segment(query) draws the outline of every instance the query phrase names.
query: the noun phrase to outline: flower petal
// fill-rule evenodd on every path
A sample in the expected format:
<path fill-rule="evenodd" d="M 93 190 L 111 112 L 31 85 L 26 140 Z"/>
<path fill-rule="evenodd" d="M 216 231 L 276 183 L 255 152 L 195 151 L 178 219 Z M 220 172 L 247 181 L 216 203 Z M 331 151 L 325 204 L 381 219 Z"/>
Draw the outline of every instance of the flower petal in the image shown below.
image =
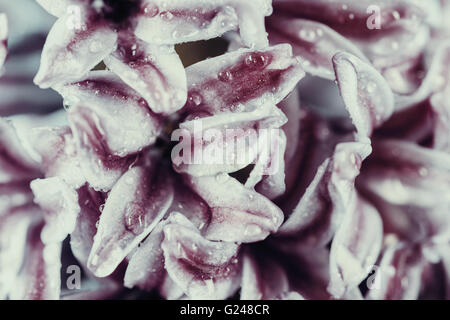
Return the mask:
<path fill-rule="evenodd" d="M 82 265 L 87 265 L 88 258 L 94 241 L 94 237 L 97 231 L 97 225 L 105 203 L 106 195 L 93 189 L 87 185 L 86 185 L 78 190 L 78 201 L 80 208 L 80 212 L 77 219 L 75 228 L 70 236 L 70 241 L 71 249 L 75 257 L 80 261 Z"/>
<path fill-rule="evenodd" d="M 129 288 L 132 288 L 136 286 L 143 290 L 150 291 L 162 283 L 165 271 L 164 266 L 164 257 L 161 245 L 164 238 L 163 229 L 167 223 L 167 219 L 158 223 L 154 229 L 146 239 L 141 243 L 132 256 L 129 262 L 124 279 L 124 285 Z"/>
<path fill-rule="evenodd" d="M 45 225 L 42 230 L 41 239 L 44 244 L 58 243 L 63 241 L 75 228 L 77 217 L 80 211 L 77 192 L 58 177 L 43 179 L 38 179 L 31 182 L 30 186 L 35 197 L 34 201 L 38 204 L 44 213 Z"/>
<path fill-rule="evenodd" d="M 190 299 L 225 299 L 233 295 L 239 286 L 240 278 L 240 264 L 237 257 L 238 256 L 239 246 L 232 243 L 209 241 L 202 237 L 200 233 L 190 221 L 180 214 L 175 214 L 169 220 L 169 224 L 164 227 L 164 239 L 162 247 L 164 253 L 166 270 L 172 279 L 187 295 Z"/>
<path fill-rule="evenodd" d="M 381 219 L 376 209 L 369 203 L 359 196 L 354 210 L 347 213 L 338 229 L 331 245 L 330 260 L 330 284 L 328 290 L 332 293 L 334 297 L 339 298 L 359 285 L 366 277 L 370 272 L 380 253 L 382 245 L 383 228 Z"/>
<path fill-rule="evenodd" d="M 354 184 L 356 178 L 359 174 L 362 161 L 371 153 L 371 148 L 370 144 L 359 142 L 338 143 L 332 157 L 325 160 L 318 170 L 313 180 L 299 201 L 297 206 L 286 221 L 281 227 L 278 234 L 284 237 L 291 237 L 308 245 L 315 247 L 325 246 L 331 239 L 337 228 L 341 223 L 344 216 L 353 210 L 356 199 Z"/>
<path fill-rule="evenodd" d="M 256 242 L 265 239 L 269 234 L 277 231 L 283 220 L 283 215 L 280 209 L 269 200 L 253 190 L 246 188 L 235 179 L 224 173 L 216 176 L 194 177 L 186 178 L 187 182 L 195 192 L 203 198 L 210 207 L 212 216 L 210 224 L 205 234 L 206 238 L 213 240 L 219 240 L 233 242 Z"/>
<path fill-rule="evenodd" d="M 15 129 L 7 120 L 0 118 L 0 183 L 6 183 L 14 181 L 29 181 L 35 178 L 39 177 L 38 165 L 30 156 L 24 148 L 19 138 Z"/>
<path fill-rule="evenodd" d="M 77 156 L 75 143 L 73 139 L 72 133 L 69 127 L 55 127 L 51 128 L 47 127 L 40 127 L 32 130 L 31 138 L 34 149 L 38 152 L 41 157 L 41 165 L 46 177 L 53 177 L 57 176 L 73 187 L 77 188 L 84 184 L 85 180 L 83 176 Z"/>
<path fill-rule="evenodd" d="M 301 57 L 301 65 L 307 73 L 334 81 L 335 77 L 332 61 L 332 57 L 339 52 L 348 52 L 358 57 L 363 60 L 367 60 L 362 52 L 350 41 L 325 25 L 317 22 L 304 19 L 293 19 L 274 15 L 267 20 L 269 32 L 269 38 L 272 44 L 287 43 L 291 44 L 295 55 Z"/>
<path fill-rule="evenodd" d="M 105 277 L 112 273 L 124 258 L 154 229 L 157 224 L 165 215 L 173 200 L 173 190 L 171 186 L 171 181 L 166 181 L 165 170 L 158 172 L 162 168 L 133 167 L 124 174 L 111 191 L 106 202 L 98 224 L 98 229 L 88 261 L 88 267 L 97 277 Z"/>
<path fill-rule="evenodd" d="M 279 45 L 259 51 L 247 49 L 240 49 L 215 58 L 205 60 L 187 68 L 188 90 L 188 102 L 183 110 L 192 115 L 214 115 L 225 113 L 252 111 L 265 104 L 276 105 L 281 101 L 293 90 L 297 83 L 305 74 L 298 62 L 292 55 L 292 51 L 290 45 Z"/>
<path fill-rule="evenodd" d="M 380 264 L 379 268 L 376 272 L 372 286 L 368 293 L 367 298 L 371 300 L 413 300 L 418 298 L 421 286 L 421 276 L 424 266 L 424 261 L 422 257 L 420 248 L 403 243 L 398 243 L 388 247 L 384 252 Z"/>
<path fill-rule="evenodd" d="M 380 74 L 372 67 L 356 57 L 346 53 L 338 53 L 332 58 L 341 95 L 350 114 L 360 137 L 362 139 L 371 135 L 374 129 L 378 127 L 391 116 L 394 110 L 394 98 L 391 90 Z"/>
<path fill-rule="evenodd" d="M 394 140 L 374 141 L 374 148 L 372 156 L 367 160 L 358 182 L 358 189 L 363 191 L 377 208 L 381 215 L 387 232 L 393 233 L 400 237 L 414 242 L 427 241 L 443 242 L 448 241 L 450 234 L 450 221 L 447 214 L 450 201 L 447 190 L 450 190 L 450 156 L 442 152 L 418 146 L 414 143 Z"/>
<path fill-rule="evenodd" d="M 76 0 L 60 0 L 56 1 L 52 0 L 36 0 L 38 3 L 40 5 L 49 13 L 57 17 L 59 17 L 65 14 L 68 9 L 69 5 L 73 5 L 78 1 Z"/>
<path fill-rule="evenodd" d="M 60 291 L 61 243 L 54 243 L 45 245 L 40 241 L 40 236 L 43 224 L 38 224 L 29 231 L 27 242 L 27 250 L 25 262 L 22 271 L 17 279 L 13 292 L 11 294 L 11 299 L 30 300 L 58 300 L 60 296 Z"/>
<path fill-rule="evenodd" d="M 184 106 L 187 98 L 187 86 L 184 68 L 178 56 L 173 47 L 160 47 L 148 44 L 141 40 L 137 39 L 131 35 L 126 34 L 119 37 L 118 46 L 117 50 L 103 60 L 106 66 L 115 73 L 126 83 L 136 90 L 147 102 L 151 109 L 156 113 L 170 114 L 178 110 Z"/>
<path fill-rule="evenodd" d="M 33 81 L 42 88 L 47 88 L 77 80 L 83 77 L 109 54 L 115 49 L 117 38 L 116 33 L 105 24 L 98 23 L 93 25 L 89 20 L 88 13 L 83 11 L 80 13 L 83 20 L 80 26 L 73 25 L 71 13 L 67 13 L 58 19 L 50 31 L 43 49 L 40 68 Z"/>
<path fill-rule="evenodd" d="M 0 214 L 0 300 L 5 300 L 15 285 L 15 281 L 25 257 L 24 255 L 26 247 L 27 233 L 29 227 L 39 214 L 38 209 L 34 206 L 18 206 L 13 208 L 7 213 Z"/>
<path fill-rule="evenodd" d="M 290 291 L 288 277 L 283 267 L 276 260 L 264 258 L 260 255 L 256 256 L 250 252 L 246 252 L 243 258 L 241 293 L 240 298 L 243 300 L 272 300 L 281 297 Z"/>
<path fill-rule="evenodd" d="M 181 0 L 168 2 L 159 0 L 155 1 L 144 1 L 141 14 L 137 20 L 136 35 L 147 42 L 157 44 L 174 44 L 209 39 L 217 37 L 228 31 L 239 29 L 243 42 L 248 46 L 263 47 L 268 45 L 264 25 L 264 17 L 272 13 L 271 1 L 263 0 L 257 0 L 250 2 L 244 2 L 235 0 L 229 1 L 223 1 Z"/>
<path fill-rule="evenodd" d="M 69 109 L 69 117 L 79 112 L 78 107 L 82 107 L 90 111 L 96 115 L 92 119 L 112 154 L 123 157 L 140 151 L 144 148 L 155 142 L 161 128 L 161 119 L 150 111 L 146 102 L 140 97 L 138 93 L 121 81 L 117 76 L 110 72 L 106 71 L 93 71 L 84 78 L 77 82 L 65 85 L 57 88 Z"/>

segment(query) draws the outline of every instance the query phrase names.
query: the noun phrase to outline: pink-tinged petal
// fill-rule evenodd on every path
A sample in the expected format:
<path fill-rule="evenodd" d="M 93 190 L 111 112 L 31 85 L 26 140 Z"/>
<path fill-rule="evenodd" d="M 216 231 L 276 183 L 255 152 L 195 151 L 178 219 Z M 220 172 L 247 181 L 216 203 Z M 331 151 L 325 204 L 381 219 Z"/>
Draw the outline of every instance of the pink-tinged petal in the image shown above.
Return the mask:
<path fill-rule="evenodd" d="M 429 45 L 436 45 L 436 48 L 425 57 L 427 62 L 426 65 L 426 75 L 418 89 L 413 94 L 406 96 L 401 96 L 396 99 L 397 108 L 405 108 L 419 103 L 427 99 L 434 93 L 442 91 L 447 87 L 450 82 L 449 74 L 450 52 L 450 42 L 447 38 L 440 41 Z"/>
<path fill-rule="evenodd" d="M 234 0 L 204 1 L 200 0 L 176 1 L 166 2 L 162 0 L 156 1 L 146 1 L 142 4 L 140 13 L 137 17 L 136 35 L 147 42 L 158 44 L 172 44 L 202 40 L 214 38 L 232 30 L 239 31 L 243 42 L 249 47 L 265 47 L 268 43 L 264 25 L 264 18 L 272 13 L 271 1 L 265 0 L 256 0 L 251 2 Z"/>
<path fill-rule="evenodd" d="M 280 265 L 278 260 L 253 254 L 248 249 L 242 259 L 243 259 L 241 292 L 240 297 L 243 300 L 271 300 L 282 297 L 290 292 L 288 276 L 282 265 Z"/>
<path fill-rule="evenodd" d="M 195 192 L 205 200 L 211 210 L 211 221 L 205 234 L 205 237 L 212 240 L 219 240 L 233 242 L 241 242 L 245 243 L 261 241 L 271 234 L 277 231 L 283 220 L 283 214 L 280 209 L 265 197 L 251 189 L 246 188 L 239 182 L 225 173 L 214 176 L 198 177 L 186 177 L 187 182 Z"/>
<path fill-rule="evenodd" d="M 187 96 L 187 86 L 184 68 L 179 57 L 173 47 L 160 47 L 148 44 L 141 40 L 137 39 L 132 35 L 124 34 L 119 36 L 117 50 L 104 59 L 106 66 L 115 73 L 126 83 L 136 90 L 146 101 L 153 112 L 157 113 L 170 114 L 182 108 L 186 102 Z"/>
<path fill-rule="evenodd" d="M 139 246 L 131 258 L 128 265 L 124 280 L 124 285 L 130 288 L 135 286 L 148 291 L 160 285 L 160 289 L 167 288 L 166 295 L 173 297 L 179 290 L 172 291 L 172 286 L 165 279 L 164 259 L 161 244 L 163 240 L 163 229 L 168 220 L 161 220 L 145 241 L 143 241 Z M 174 198 L 171 207 L 166 211 L 170 214 L 176 212 L 176 214 L 183 214 L 200 232 L 204 231 L 210 222 L 210 210 L 206 204 L 199 196 L 192 192 L 188 186 L 184 184 L 182 180 L 178 179 L 174 184 Z"/>
<path fill-rule="evenodd" d="M 346 106 L 351 116 L 358 133 L 360 139 L 370 136 L 375 128 L 379 127 L 385 121 L 389 118 L 394 111 L 394 99 L 393 94 L 386 82 L 382 77 L 373 67 L 356 57 L 346 53 L 338 53 L 333 58 L 333 63 L 340 92 Z"/>
<path fill-rule="evenodd" d="M 11 208 L 8 213 L 0 212 L 0 295 L 0 299 L 2 300 L 6 299 L 15 284 L 15 280 L 19 272 L 23 262 L 27 236 L 27 232 L 30 225 L 39 215 L 40 213 L 35 206 L 21 206 L 19 205 L 14 208 Z"/>
<path fill-rule="evenodd" d="M 77 217 L 80 211 L 77 192 L 58 177 L 43 179 L 38 179 L 31 182 L 30 186 L 35 197 L 34 202 L 39 205 L 44 214 L 45 225 L 42 231 L 41 237 L 43 244 L 48 244 L 61 242 L 75 229 Z"/>
<path fill-rule="evenodd" d="M 286 136 L 282 130 L 277 130 L 271 132 L 266 140 L 263 144 L 265 147 L 259 154 L 254 168 L 246 182 L 246 187 L 251 187 L 255 186 L 255 190 L 269 199 L 274 199 L 282 195 L 286 191 L 285 178 L 285 165 L 284 156 L 286 149 Z"/>
<path fill-rule="evenodd" d="M 446 90 L 446 91 L 434 94 L 431 98 L 431 104 L 433 109 L 433 113 L 435 121 L 433 140 L 433 148 L 439 150 L 450 153 L 450 105 L 448 101 L 450 94 L 450 86 Z"/>
<path fill-rule="evenodd" d="M 60 296 L 60 291 L 61 281 L 60 276 L 61 260 L 61 243 L 55 243 L 46 245 L 41 242 L 40 237 L 43 225 L 41 222 L 30 229 L 27 240 L 27 248 L 25 256 L 25 261 L 21 272 L 16 281 L 16 285 L 13 290 L 10 297 L 11 299 L 30 300 L 58 300 Z"/>
<path fill-rule="evenodd" d="M 171 207 L 167 211 L 169 214 L 173 212 L 177 212 L 182 214 L 198 229 L 203 233 L 207 228 L 210 223 L 211 218 L 211 214 L 210 209 L 204 200 L 193 191 L 188 185 L 184 183 L 182 178 L 178 177 L 174 177 L 175 180 L 173 184 L 174 190 L 174 198 Z"/>
<path fill-rule="evenodd" d="M 7 54 L 8 24 L 8 22 L 6 14 L 0 13 L 0 68 L 2 68 L 6 58 Z"/>
<path fill-rule="evenodd" d="M 163 168 L 159 168 L 155 165 L 151 167 L 134 167 L 128 170 L 120 179 L 111 191 L 106 202 L 98 224 L 98 231 L 94 238 L 94 243 L 88 261 L 88 267 L 97 277 L 105 277 L 112 273 L 125 257 L 151 232 L 166 213 L 173 200 L 173 189 L 171 185 L 172 181 L 167 181 L 168 176 Z"/>
<path fill-rule="evenodd" d="M 336 1 L 328 0 L 319 0 L 315 1 L 303 0 L 274 0 L 274 14 L 276 14 L 313 20 L 323 23 L 345 36 L 359 40 L 374 41 L 380 38 L 388 36 L 404 26 L 405 23 L 422 22 L 426 17 L 426 13 L 422 8 L 415 5 L 409 0 L 382 1 L 377 3 L 375 10 L 373 6 L 375 4 L 369 0 L 351 1 L 340 0 Z M 379 11 L 379 27 L 376 25 L 375 16 L 377 8 Z"/>
<path fill-rule="evenodd" d="M 62 86 L 57 88 L 69 110 L 69 117 L 80 112 L 78 107 L 89 110 L 93 115 L 89 124 L 96 127 L 102 139 L 106 144 L 112 155 L 123 157 L 140 151 L 144 148 L 154 143 L 161 128 L 161 119 L 150 111 L 146 102 L 138 93 L 120 80 L 116 75 L 108 71 L 93 71 L 80 81 Z M 75 135 L 77 130 L 73 130 Z"/>
<path fill-rule="evenodd" d="M 70 241 L 71 249 L 74 255 L 82 265 L 86 265 L 88 260 L 89 255 L 93 245 L 94 237 L 97 231 L 97 225 L 105 203 L 106 194 L 96 191 L 87 185 L 86 185 L 78 190 L 78 199 L 80 210 L 76 223 L 76 227 L 70 236 Z"/>
<path fill-rule="evenodd" d="M 180 124 L 180 129 L 172 134 L 172 141 L 180 141 L 172 150 L 172 160 L 176 171 L 196 176 L 212 175 L 225 172 L 229 173 L 238 171 L 257 161 L 259 155 L 262 168 L 263 162 L 272 157 L 271 152 L 262 159 L 262 154 L 267 150 L 266 145 L 274 147 L 269 151 L 277 152 L 278 141 L 271 142 L 273 137 L 279 135 L 279 127 L 288 120 L 275 105 L 267 104 L 251 112 L 233 113 L 225 113 L 214 116 L 198 118 L 192 113 L 186 121 Z M 194 117 L 193 121 L 188 119 Z"/>
<path fill-rule="evenodd" d="M 344 216 L 353 210 L 356 199 L 356 195 L 354 185 L 356 178 L 359 174 L 362 162 L 371 153 L 371 148 L 370 144 L 358 142 L 338 143 L 332 156 L 324 161 L 322 165 L 317 169 L 316 175 L 311 183 L 286 221 L 279 230 L 278 235 L 285 237 L 292 238 L 297 242 L 316 247 L 325 246 L 331 239 L 337 228 L 341 223 Z"/>
<path fill-rule="evenodd" d="M 258 51 L 243 49 L 231 52 L 215 58 L 205 60 L 187 68 L 188 90 L 188 101 L 184 109 L 190 114 L 194 114 L 200 117 L 229 113 L 237 113 L 253 111 L 266 104 L 276 105 L 286 97 L 294 88 L 298 82 L 305 74 L 296 58 L 292 57 L 292 51 L 290 45 L 279 45 Z"/>
<path fill-rule="evenodd" d="M 163 228 L 167 223 L 167 219 L 158 223 L 157 225 L 147 238 L 141 243 L 139 245 L 135 252 L 131 257 L 124 278 L 124 285 L 129 288 L 138 287 L 143 290 L 149 291 L 161 284 L 164 278 L 165 271 L 164 266 L 164 258 L 161 246 L 164 237 L 163 232 Z"/>
<path fill-rule="evenodd" d="M 40 176 L 38 165 L 30 156 L 24 148 L 22 143 L 19 139 L 15 128 L 6 120 L 0 117 L 0 183 L 6 183 L 14 181 L 29 181 Z"/>
<path fill-rule="evenodd" d="M 12 183 L 0 184 L 0 200 L 1 198 L 0 217 L 6 215 L 12 212 L 18 208 L 26 207 L 33 203 L 33 195 L 30 189 L 29 185 L 30 181 L 25 180 L 21 181 Z"/>
<path fill-rule="evenodd" d="M 58 17 L 60 17 L 65 14 L 69 10 L 69 6 L 78 4 L 80 6 L 80 2 L 76 0 L 36 0 L 39 5 L 52 15 Z"/>
<path fill-rule="evenodd" d="M 374 137 L 382 139 L 395 139 L 414 142 L 421 145 L 425 145 L 427 141 L 432 140 L 433 130 L 437 127 L 435 123 L 435 115 L 429 98 L 397 111 L 378 129 L 374 132 Z"/>
<path fill-rule="evenodd" d="M 376 270 L 371 287 L 366 297 L 371 300 L 414 300 L 418 298 L 420 292 L 423 269 L 426 263 L 421 254 L 421 250 L 420 246 L 414 245 L 409 245 L 405 243 L 398 243 L 390 246 L 385 249 L 379 266 Z"/>
<path fill-rule="evenodd" d="M 102 127 L 98 128 L 99 123 L 94 123 L 99 119 L 95 113 L 87 108 L 81 107 L 77 107 L 76 112 L 71 112 L 68 116 L 77 146 L 77 153 L 81 169 L 86 180 L 94 189 L 101 191 L 109 191 L 117 181 L 127 170 L 131 165 L 137 161 L 137 155 L 121 157 L 114 154 L 108 147 L 102 135 Z"/>
<path fill-rule="evenodd" d="M 190 299 L 225 299 L 233 295 L 239 286 L 240 280 L 240 264 L 238 258 L 239 246 L 233 243 L 219 242 L 215 242 L 205 239 L 190 221 L 180 214 L 174 214 L 169 220 L 168 225 L 164 227 L 164 239 L 162 247 L 164 253 L 166 270 L 172 279 L 185 293 Z"/>
<path fill-rule="evenodd" d="M 364 55 L 352 42 L 338 34 L 338 33 L 325 25 L 317 22 L 304 19 L 295 19 L 273 15 L 266 22 L 269 33 L 269 38 L 272 44 L 287 43 L 291 44 L 295 55 L 301 57 L 301 65 L 306 72 L 316 76 L 334 80 L 335 78 L 332 61 L 332 57 L 339 52 L 348 52 L 364 60 L 367 60 Z"/>
<path fill-rule="evenodd" d="M 367 276 L 371 272 L 381 250 L 383 238 L 383 228 L 381 219 L 378 212 L 372 205 L 362 198 L 358 196 L 354 210 L 347 213 L 338 229 L 332 242 L 330 254 L 330 282 L 328 290 L 335 298 L 340 298 L 355 289 Z"/>
<path fill-rule="evenodd" d="M 448 218 L 448 207 L 450 203 L 449 191 L 450 187 L 450 158 L 449 154 L 419 146 L 414 143 L 394 140 L 374 141 L 373 154 L 366 161 L 357 186 L 375 205 L 382 216 L 386 232 L 393 233 L 401 238 L 416 242 L 425 241 L 444 242 L 449 240 L 450 222 Z"/>
<path fill-rule="evenodd" d="M 51 128 L 47 127 L 40 127 L 32 130 L 32 133 L 30 138 L 34 149 L 36 150 L 41 157 L 41 167 L 44 172 L 46 177 L 55 177 L 57 176 L 63 180 L 68 184 L 76 188 L 81 187 L 85 182 L 83 175 L 77 156 L 75 143 L 73 139 L 72 133 L 69 127 L 55 127 Z"/>
<path fill-rule="evenodd" d="M 185 299 L 186 297 L 185 293 L 184 292 L 172 279 L 168 274 L 169 273 L 165 272 L 162 282 L 161 286 L 160 284 L 159 292 L 162 297 L 167 300 L 176 300 Z"/>
<path fill-rule="evenodd" d="M 104 23 L 91 23 L 88 16 L 89 14 L 80 9 L 80 13 L 82 18 L 81 25 L 77 26 L 72 20 L 73 18 L 70 12 L 59 18 L 50 31 L 42 52 L 40 68 L 33 81 L 42 88 L 47 88 L 78 80 L 83 77 L 94 67 L 115 49 L 117 39 L 117 35 L 109 26 Z"/>
<path fill-rule="evenodd" d="M 297 243 L 291 243 L 276 239 L 270 239 L 266 245 L 258 247 L 252 248 L 255 253 L 256 261 L 263 273 L 265 265 L 278 263 L 284 271 L 287 278 L 289 291 L 280 294 L 275 298 L 280 299 L 297 299 L 302 298 L 307 299 L 318 300 L 330 299 L 330 295 L 327 291 L 327 286 L 329 282 L 329 250 L 326 248 L 303 248 Z M 286 284 L 282 287 L 286 288 Z"/>

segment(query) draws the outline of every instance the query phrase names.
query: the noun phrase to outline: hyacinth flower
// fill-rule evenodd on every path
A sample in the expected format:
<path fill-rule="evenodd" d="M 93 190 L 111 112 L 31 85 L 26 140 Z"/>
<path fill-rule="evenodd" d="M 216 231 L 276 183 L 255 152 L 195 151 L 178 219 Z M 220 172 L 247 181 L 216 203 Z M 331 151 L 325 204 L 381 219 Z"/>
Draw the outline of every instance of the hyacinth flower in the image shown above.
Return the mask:
<path fill-rule="evenodd" d="M 58 1 L 37 1 L 58 19 L 47 37 L 35 83 L 56 90 L 64 100 L 63 120 L 54 125 L 54 115 L 21 117 L 30 129 L 15 117 L 1 120 L 2 199 L 6 200 L 0 219 L 0 297 L 16 299 L 101 299 L 122 297 L 133 288 L 168 299 L 407 299 L 448 297 L 449 253 L 448 148 L 448 49 L 445 19 L 449 4 L 441 0 L 424 7 L 419 0 L 378 1 L 375 9 L 366 1 L 287 0 L 244 2 L 238 1 Z M 184 68 L 172 46 L 184 42 L 210 39 L 222 35 L 232 41 L 228 52 Z M 69 289 L 59 276 L 69 252 L 84 272 L 81 290 Z M 208 162 L 218 154 L 229 161 Z M 311 86 L 322 89 L 318 98 Z M 238 133 L 228 138 L 227 131 Z M 236 142 L 237 149 L 227 149 Z"/>

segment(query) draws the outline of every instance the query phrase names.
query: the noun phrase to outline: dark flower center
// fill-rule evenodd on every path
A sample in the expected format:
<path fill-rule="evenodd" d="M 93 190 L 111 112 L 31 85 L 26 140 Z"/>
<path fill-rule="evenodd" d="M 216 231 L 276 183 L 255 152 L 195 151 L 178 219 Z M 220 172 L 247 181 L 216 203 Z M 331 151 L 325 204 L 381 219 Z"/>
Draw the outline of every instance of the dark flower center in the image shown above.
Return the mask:
<path fill-rule="evenodd" d="M 103 15 L 104 19 L 116 25 L 121 26 L 126 25 L 131 17 L 136 15 L 140 12 L 141 0 L 103 0 L 104 5 L 101 10 L 101 14 Z"/>

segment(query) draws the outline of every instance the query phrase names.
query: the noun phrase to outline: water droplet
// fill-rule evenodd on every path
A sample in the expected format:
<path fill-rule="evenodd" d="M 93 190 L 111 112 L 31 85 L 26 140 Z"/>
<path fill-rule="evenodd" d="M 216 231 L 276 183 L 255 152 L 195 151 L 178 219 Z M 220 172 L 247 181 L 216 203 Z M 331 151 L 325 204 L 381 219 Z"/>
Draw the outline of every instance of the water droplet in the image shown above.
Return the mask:
<path fill-rule="evenodd" d="M 421 167 L 420 169 L 419 167 L 419 172 L 420 176 L 424 177 L 428 175 L 428 169 L 425 167 Z"/>
<path fill-rule="evenodd" d="M 313 42 L 316 38 L 316 34 L 314 30 L 302 29 L 299 33 L 300 38 L 301 38 L 306 41 L 311 42 Z"/>
<path fill-rule="evenodd" d="M 195 93 L 191 93 L 189 97 L 189 101 L 195 106 L 199 106 L 202 102 L 202 98 L 200 94 L 193 92 Z"/>
<path fill-rule="evenodd" d="M 392 12 L 392 16 L 393 16 L 395 20 L 399 20 L 400 18 L 400 14 L 399 12 L 395 10 L 395 11 Z"/>
<path fill-rule="evenodd" d="M 157 6 L 152 4 L 149 4 L 145 6 L 143 11 L 146 16 L 147 17 L 151 18 L 156 16 L 159 12 L 159 8 Z"/>
<path fill-rule="evenodd" d="M 261 68 L 265 67 L 267 63 L 267 59 L 264 55 L 260 53 L 261 54 L 255 53 L 251 53 L 253 54 L 248 55 L 245 60 L 245 64 L 248 66 L 254 67 Z"/>
<path fill-rule="evenodd" d="M 232 80 L 233 78 L 232 74 L 230 73 L 232 72 L 226 71 L 221 71 L 218 75 L 218 79 L 223 82 L 227 82 Z"/>
<path fill-rule="evenodd" d="M 167 11 L 164 11 L 160 13 L 161 18 L 166 21 L 169 21 L 173 19 L 173 14 L 171 12 Z"/>

